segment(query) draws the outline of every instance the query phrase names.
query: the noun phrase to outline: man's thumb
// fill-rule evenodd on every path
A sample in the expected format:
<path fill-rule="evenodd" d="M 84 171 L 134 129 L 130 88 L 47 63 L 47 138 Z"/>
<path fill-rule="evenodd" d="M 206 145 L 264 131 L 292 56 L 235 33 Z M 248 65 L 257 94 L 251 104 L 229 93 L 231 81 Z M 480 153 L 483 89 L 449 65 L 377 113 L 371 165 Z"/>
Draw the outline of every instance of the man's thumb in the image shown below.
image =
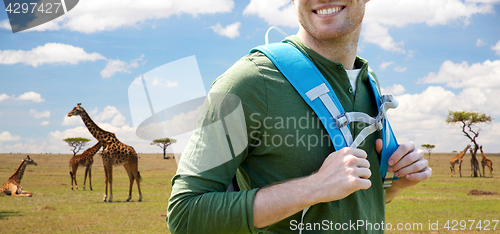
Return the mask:
<path fill-rule="evenodd" d="M 383 143 L 382 139 L 377 139 L 375 143 L 375 149 L 376 151 L 380 156 L 381 152 L 381 151 L 383 147 Z"/>

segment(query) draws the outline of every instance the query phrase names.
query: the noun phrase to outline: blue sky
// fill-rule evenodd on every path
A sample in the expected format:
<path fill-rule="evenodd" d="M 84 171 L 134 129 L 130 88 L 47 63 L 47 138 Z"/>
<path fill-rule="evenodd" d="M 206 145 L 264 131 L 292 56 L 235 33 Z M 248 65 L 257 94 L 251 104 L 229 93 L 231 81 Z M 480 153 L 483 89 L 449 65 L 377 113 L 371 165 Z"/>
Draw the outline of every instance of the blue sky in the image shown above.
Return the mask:
<path fill-rule="evenodd" d="M 79 117 L 67 118 L 66 114 L 79 102 L 105 130 L 115 132 L 121 141 L 134 147 L 139 152 L 160 152 L 159 148 L 136 136 L 129 103 L 128 88 L 137 77 L 165 64 L 194 55 L 206 90 L 214 80 L 253 47 L 264 43 L 264 35 L 269 26 L 276 25 L 289 34 L 295 34 L 299 28 L 293 6 L 289 0 L 262 0 L 234 1 L 230 0 L 144 1 L 109 1 L 85 0 L 63 16 L 25 32 L 12 33 L 5 11 L 0 11 L 0 152 L 47 153 L 70 153 L 69 148 L 62 138 L 82 136 L 92 139 Z M 449 152 L 463 149 L 468 142 L 458 127 L 444 123 L 449 110 L 481 111 L 495 118 L 492 123 L 478 126 L 482 129 L 478 140 L 486 152 L 500 152 L 500 103 L 498 96 L 500 89 L 500 0 L 373 0 L 368 3 L 358 50 L 360 56 L 367 59 L 379 78 L 385 92 L 395 94 L 401 105 L 390 113 L 390 119 L 399 141 L 413 140 L 417 145 L 428 143 L 436 145 L 435 152 Z M 279 41 L 283 37 L 276 32 L 270 36 L 271 41 Z"/>

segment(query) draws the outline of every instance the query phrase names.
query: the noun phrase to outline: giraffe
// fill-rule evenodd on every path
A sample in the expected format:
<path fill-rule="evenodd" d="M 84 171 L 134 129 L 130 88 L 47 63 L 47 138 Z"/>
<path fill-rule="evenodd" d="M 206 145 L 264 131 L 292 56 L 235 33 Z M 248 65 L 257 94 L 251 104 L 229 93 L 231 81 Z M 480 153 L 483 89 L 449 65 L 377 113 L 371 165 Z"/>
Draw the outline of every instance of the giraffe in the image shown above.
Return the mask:
<path fill-rule="evenodd" d="M 451 176 L 453 177 L 454 174 L 456 174 L 455 169 L 455 164 L 459 164 L 459 171 L 460 177 L 462 177 L 461 172 L 461 168 L 463 160 L 463 158 L 467 151 L 471 146 L 470 144 L 468 145 L 467 145 L 465 149 L 462 151 L 456 156 L 450 159 L 450 164 Z"/>
<path fill-rule="evenodd" d="M 139 202 L 142 202 L 142 195 L 140 185 L 141 176 L 138 170 L 138 157 L 134 148 L 123 143 L 118 140 L 114 133 L 103 130 L 93 121 L 83 107 L 81 107 L 81 103 L 79 103 L 66 115 L 69 117 L 79 115 L 90 132 L 98 141 L 102 143 L 104 148 L 101 153 L 105 174 L 105 192 L 103 202 L 106 202 L 108 191 L 108 184 L 109 186 L 110 194 L 108 202 L 112 202 L 113 197 L 112 190 L 112 172 L 113 166 L 123 165 L 128 175 L 130 181 L 129 190 L 129 196 L 127 202 L 131 200 L 133 182 L 136 180 L 139 194 Z"/>
<path fill-rule="evenodd" d="M 76 173 L 78 169 L 79 166 L 83 166 L 86 167 L 84 179 L 83 189 L 85 190 L 85 186 L 87 177 L 87 173 L 88 175 L 90 187 L 89 185 L 91 191 L 92 190 L 91 179 L 91 171 L 93 163 L 93 158 L 94 156 L 99 150 L 102 146 L 102 142 L 97 142 L 95 145 L 87 149 L 81 154 L 76 155 L 71 158 L 69 162 L 70 169 L 71 169 L 70 173 L 71 179 L 71 188 L 73 191 L 73 180 L 74 182 L 78 191 L 78 187 L 76 179 Z"/>
<path fill-rule="evenodd" d="M 24 191 L 23 192 L 22 187 L 20 184 L 22 178 L 25 170 L 26 166 L 31 164 L 36 166 L 37 165 L 27 154 L 27 157 L 23 160 L 18 168 L 13 175 L 9 177 L 8 181 L 1 186 L 1 193 L 4 194 L 12 196 L 21 196 L 30 197 L 32 196 L 32 192 Z"/>
<path fill-rule="evenodd" d="M 480 149 L 482 155 L 482 159 L 481 163 L 483 168 L 483 177 L 485 177 L 485 167 L 486 165 L 489 169 L 490 171 L 490 175 L 492 178 L 492 169 L 493 171 L 492 164 L 493 164 L 491 160 L 487 159 L 482 149 L 482 145 L 481 144 Z"/>

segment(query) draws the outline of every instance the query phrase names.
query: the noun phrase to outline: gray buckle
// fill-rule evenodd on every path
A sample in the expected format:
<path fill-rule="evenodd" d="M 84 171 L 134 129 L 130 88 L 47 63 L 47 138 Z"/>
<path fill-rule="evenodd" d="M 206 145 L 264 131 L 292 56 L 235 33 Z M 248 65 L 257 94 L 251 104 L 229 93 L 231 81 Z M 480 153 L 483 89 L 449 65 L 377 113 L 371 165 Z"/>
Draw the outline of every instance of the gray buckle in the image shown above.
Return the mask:
<path fill-rule="evenodd" d="M 346 113 L 342 113 L 342 114 L 338 116 L 335 118 L 336 124 L 339 129 L 344 127 L 345 126 L 349 124 L 349 120 L 346 115 Z"/>

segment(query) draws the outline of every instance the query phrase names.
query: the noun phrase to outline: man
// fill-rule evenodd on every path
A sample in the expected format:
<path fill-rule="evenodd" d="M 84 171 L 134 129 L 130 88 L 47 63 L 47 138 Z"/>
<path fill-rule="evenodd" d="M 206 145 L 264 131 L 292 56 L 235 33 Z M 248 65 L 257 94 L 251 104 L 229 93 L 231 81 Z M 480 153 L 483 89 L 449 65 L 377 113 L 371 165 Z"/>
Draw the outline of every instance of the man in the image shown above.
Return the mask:
<path fill-rule="evenodd" d="M 393 182 L 392 187 L 383 190 L 379 166 L 379 155 L 382 145 L 381 134 L 370 134 L 359 148 L 346 147 L 336 152 L 325 130 L 319 123 L 318 118 L 286 79 L 264 54 L 256 52 L 244 57 L 214 82 L 210 92 L 235 95 L 241 99 L 246 134 L 240 134 L 240 140 L 235 141 L 233 135 L 230 142 L 248 142 L 248 146 L 241 152 L 236 151 L 219 165 L 202 170 L 197 169 L 196 161 L 207 161 L 221 156 L 209 148 L 213 145 L 224 145 L 227 139 L 208 141 L 207 131 L 201 130 L 195 133 L 183 155 L 177 174 L 172 180 L 173 188 L 168 209 L 168 222 L 171 233 L 309 233 L 327 233 L 335 231 L 371 233 L 384 231 L 371 229 L 367 226 L 354 226 L 358 221 L 382 225 L 385 220 L 385 203 L 390 201 L 402 190 L 430 177 L 432 171 L 420 150 L 411 142 L 403 143 L 390 158 L 388 170 L 401 178 Z M 370 0 L 359 0 L 326 2 L 319 0 L 291 0 L 295 6 L 300 24 L 298 35 L 286 38 L 284 42 L 294 45 L 312 61 L 332 87 L 346 112 L 363 112 L 371 116 L 377 116 L 377 109 L 368 78 L 368 63 L 355 55 L 366 3 Z M 208 112 L 202 122 L 209 122 L 224 118 L 220 112 L 224 101 L 212 101 Z M 226 192 L 226 188 L 236 173 L 241 192 Z M 354 138 L 367 124 L 357 123 L 349 125 Z M 306 213 L 301 211 L 310 207 Z"/>

